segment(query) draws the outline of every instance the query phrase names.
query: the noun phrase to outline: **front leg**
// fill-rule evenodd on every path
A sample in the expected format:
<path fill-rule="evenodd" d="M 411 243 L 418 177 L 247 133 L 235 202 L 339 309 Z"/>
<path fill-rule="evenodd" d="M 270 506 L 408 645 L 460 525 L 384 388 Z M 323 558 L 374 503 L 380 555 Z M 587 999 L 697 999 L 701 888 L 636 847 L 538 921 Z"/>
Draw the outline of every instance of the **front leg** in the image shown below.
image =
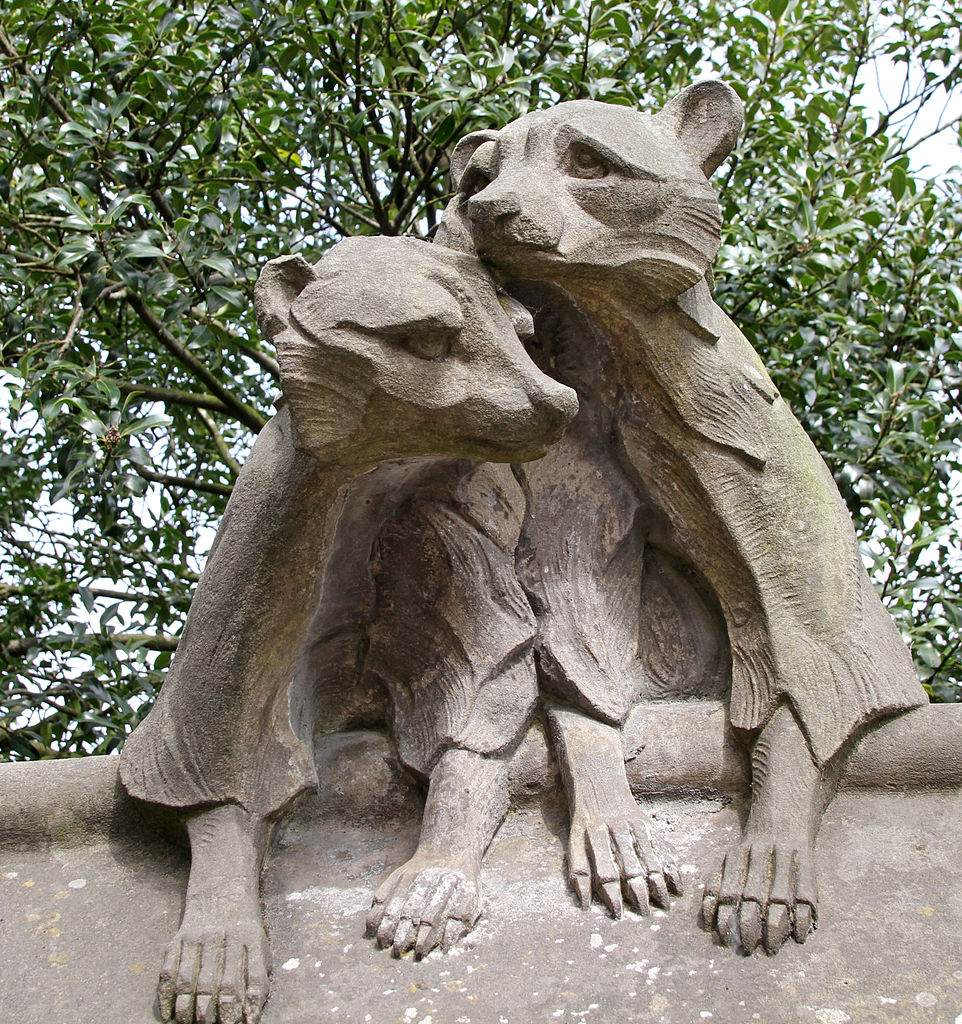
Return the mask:
<path fill-rule="evenodd" d="M 367 920 L 367 932 L 383 948 L 390 947 L 394 956 L 401 956 L 413 949 L 419 958 L 437 947 L 447 950 L 473 928 L 481 912 L 480 867 L 484 855 L 507 810 L 507 761 L 461 749 L 449 749 L 443 754 L 432 773 L 417 850 L 410 860 L 393 872 L 377 890 Z"/>
<path fill-rule="evenodd" d="M 727 853 L 713 878 L 706 885 L 702 908 L 703 924 L 714 931 L 720 942 L 747 956 L 760 946 L 773 955 L 790 936 L 802 944 L 815 926 L 818 900 L 814 861 L 814 845 L 823 812 L 833 792 L 827 777 L 814 762 L 807 741 L 790 707 L 781 705 L 757 738 L 752 757 L 752 803 L 741 842 Z"/>
<path fill-rule="evenodd" d="M 621 731 L 574 710 L 555 705 L 547 710 L 568 799 L 571 819 L 568 849 L 569 879 L 583 908 L 590 905 L 592 889 L 616 918 L 623 915 L 624 900 L 640 914 L 647 914 L 651 903 L 666 909 L 670 906 L 669 893 L 681 894 L 680 875 L 672 857 L 665 851 L 652 823 L 634 799 L 627 781 Z"/>
<path fill-rule="evenodd" d="M 167 950 L 158 985 L 158 999 L 162 1021 L 188 1024 L 257 1024 L 269 992 L 270 954 L 259 901 L 260 874 L 270 832 L 267 820 L 251 815 L 235 804 L 220 804 L 191 814 L 186 821 L 191 846 L 191 865 L 182 924 Z"/>

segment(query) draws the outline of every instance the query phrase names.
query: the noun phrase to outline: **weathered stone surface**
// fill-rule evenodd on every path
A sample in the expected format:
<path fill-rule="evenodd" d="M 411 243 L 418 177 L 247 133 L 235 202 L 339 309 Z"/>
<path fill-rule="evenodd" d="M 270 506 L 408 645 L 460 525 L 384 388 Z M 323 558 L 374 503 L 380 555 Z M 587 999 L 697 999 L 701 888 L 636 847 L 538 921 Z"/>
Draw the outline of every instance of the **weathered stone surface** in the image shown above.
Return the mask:
<path fill-rule="evenodd" d="M 600 909 L 580 911 L 565 883 L 562 863 L 567 816 L 556 799 L 532 803 L 509 815 L 482 869 L 487 914 L 453 954 L 394 960 L 364 937 L 364 921 L 373 891 L 387 867 L 405 860 L 417 846 L 420 797 L 388 763 L 390 748 L 376 736 L 356 734 L 319 756 L 327 786 L 301 802 L 282 831 L 264 873 L 263 898 L 273 950 L 274 980 L 264 1024 L 511 1024 L 566 1022 L 694 1024 L 897 1024 L 952 1024 L 962 1012 L 962 964 L 955 952 L 962 927 L 962 894 L 955 881 L 962 792 L 933 789 L 905 794 L 843 792 L 827 812 L 817 847 L 824 914 L 814 943 L 787 946 L 778 957 L 733 958 L 698 927 L 699 874 L 738 832 L 743 805 L 718 798 L 662 798 L 649 809 L 677 853 L 686 891 L 669 912 L 613 921 Z M 180 919 L 187 868 L 185 851 L 136 829 L 102 834 L 106 821 L 98 812 L 83 841 L 13 847 L 9 830 L 0 846 L 0 1020 L 7 1024 L 156 1024 L 156 973 Z M 108 796 L 116 782 L 115 758 L 29 767 L 50 802 L 71 802 L 72 781 L 87 800 Z M 0 790 L 10 793 L 11 775 L 24 766 L 3 766 Z M 362 801 L 373 783 L 384 796 L 375 808 Z M 356 780 L 337 774 L 346 765 L 359 766 Z"/>
<path fill-rule="evenodd" d="M 0 793 L 5 811 L 0 817 L 0 849 L 44 850 L 54 845 L 70 847 L 133 833 L 151 837 L 161 834 L 177 842 L 187 842 L 175 816 L 131 798 L 119 780 L 119 758 L 97 756 L 67 760 L 0 764 Z M 743 800 L 750 781 L 746 750 L 735 741 L 723 703 L 693 702 L 663 702 L 638 709 L 626 721 L 624 732 L 627 779 L 638 797 L 683 794 Z M 962 713 L 957 705 L 930 705 L 891 719 L 862 737 L 851 753 L 839 784 L 841 790 L 897 789 L 903 795 L 962 788 Z M 394 749 L 379 732 L 353 731 L 319 738 L 314 757 L 319 783 L 316 806 L 324 815 L 350 817 L 359 809 L 368 817 L 420 814 L 424 798 L 413 777 L 399 764 Z M 558 770 L 542 727 L 530 729 L 508 766 L 508 791 L 518 805 L 546 797 L 560 785 Z"/>

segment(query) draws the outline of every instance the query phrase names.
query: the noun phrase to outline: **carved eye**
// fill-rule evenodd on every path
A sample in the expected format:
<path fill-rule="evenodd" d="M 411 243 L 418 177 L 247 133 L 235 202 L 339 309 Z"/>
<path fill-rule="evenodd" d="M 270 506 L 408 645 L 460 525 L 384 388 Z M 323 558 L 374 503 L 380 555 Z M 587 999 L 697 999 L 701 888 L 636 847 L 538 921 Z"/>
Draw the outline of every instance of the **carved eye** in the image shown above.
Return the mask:
<path fill-rule="evenodd" d="M 583 179 L 596 179 L 605 177 L 609 172 L 609 166 L 595 150 L 583 143 L 577 143 L 570 148 L 568 154 L 568 166 L 567 171 L 570 176 Z"/>
<path fill-rule="evenodd" d="M 449 329 L 420 330 L 395 336 L 394 341 L 411 354 L 419 358 L 431 361 L 445 359 L 450 353 L 453 345 L 461 331 Z"/>
<path fill-rule="evenodd" d="M 431 361 L 444 359 L 449 356 L 463 329 L 463 318 L 457 305 L 406 322 L 384 332 L 392 343 L 418 358 Z"/>

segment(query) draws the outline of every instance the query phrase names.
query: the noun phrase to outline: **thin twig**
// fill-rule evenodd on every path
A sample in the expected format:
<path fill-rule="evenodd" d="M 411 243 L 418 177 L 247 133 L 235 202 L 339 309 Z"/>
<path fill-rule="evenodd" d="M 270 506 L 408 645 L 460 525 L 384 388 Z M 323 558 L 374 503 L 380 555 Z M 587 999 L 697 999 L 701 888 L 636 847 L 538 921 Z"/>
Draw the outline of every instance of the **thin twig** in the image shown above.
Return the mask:
<path fill-rule="evenodd" d="M 79 324 L 82 318 L 84 310 L 81 300 L 81 291 L 79 286 L 75 297 L 75 309 L 66 333 L 57 350 L 57 357 L 62 356 L 68 347 Z"/>
<path fill-rule="evenodd" d="M 134 466 L 135 472 L 145 480 L 162 484 L 169 487 L 210 493 L 229 497 L 233 489 L 229 486 L 203 480 L 193 477 L 182 477 L 154 471 L 141 466 Z"/>

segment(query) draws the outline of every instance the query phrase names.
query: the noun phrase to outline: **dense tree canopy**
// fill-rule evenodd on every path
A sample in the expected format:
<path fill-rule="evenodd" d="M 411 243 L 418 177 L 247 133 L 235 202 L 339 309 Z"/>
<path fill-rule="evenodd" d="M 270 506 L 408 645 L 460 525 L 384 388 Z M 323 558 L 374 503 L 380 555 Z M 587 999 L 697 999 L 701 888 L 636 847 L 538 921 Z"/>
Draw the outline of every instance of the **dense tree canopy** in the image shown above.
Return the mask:
<path fill-rule="evenodd" d="M 962 590 L 959 583 L 958 464 L 962 343 L 962 189 L 956 176 L 929 177 L 912 159 L 915 142 L 935 130 L 957 148 L 960 134 L 950 106 L 962 81 L 962 4 L 882 0 L 753 0 L 749 3 L 574 0 L 541 4 L 472 0 L 442 8 L 435 0 L 182 0 L 21 0 L 0 15 L 0 319 L 3 446 L 0 455 L 0 587 L 7 600 L 0 621 L 0 754 L 17 758 L 110 750 L 144 713 L 170 659 L 206 549 L 246 452 L 278 393 L 276 363 L 253 322 L 252 286 L 264 261 L 289 251 L 315 258 L 336 238 L 355 233 L 430 235 L 447 195 L 447 153 L 457 137 L 565 98 L 590 97 L 652 109 L 699 76 L 725 77 L 745 101 L 747 127 L 736 153 L 718 173 L 726 233 L 715 275 L 718 299 L 754 342 L 786 397 L 828 460 L 857 520 L 874 578 L 913 648 L 919 672 L 938 699 L 962 700 Z"/>

